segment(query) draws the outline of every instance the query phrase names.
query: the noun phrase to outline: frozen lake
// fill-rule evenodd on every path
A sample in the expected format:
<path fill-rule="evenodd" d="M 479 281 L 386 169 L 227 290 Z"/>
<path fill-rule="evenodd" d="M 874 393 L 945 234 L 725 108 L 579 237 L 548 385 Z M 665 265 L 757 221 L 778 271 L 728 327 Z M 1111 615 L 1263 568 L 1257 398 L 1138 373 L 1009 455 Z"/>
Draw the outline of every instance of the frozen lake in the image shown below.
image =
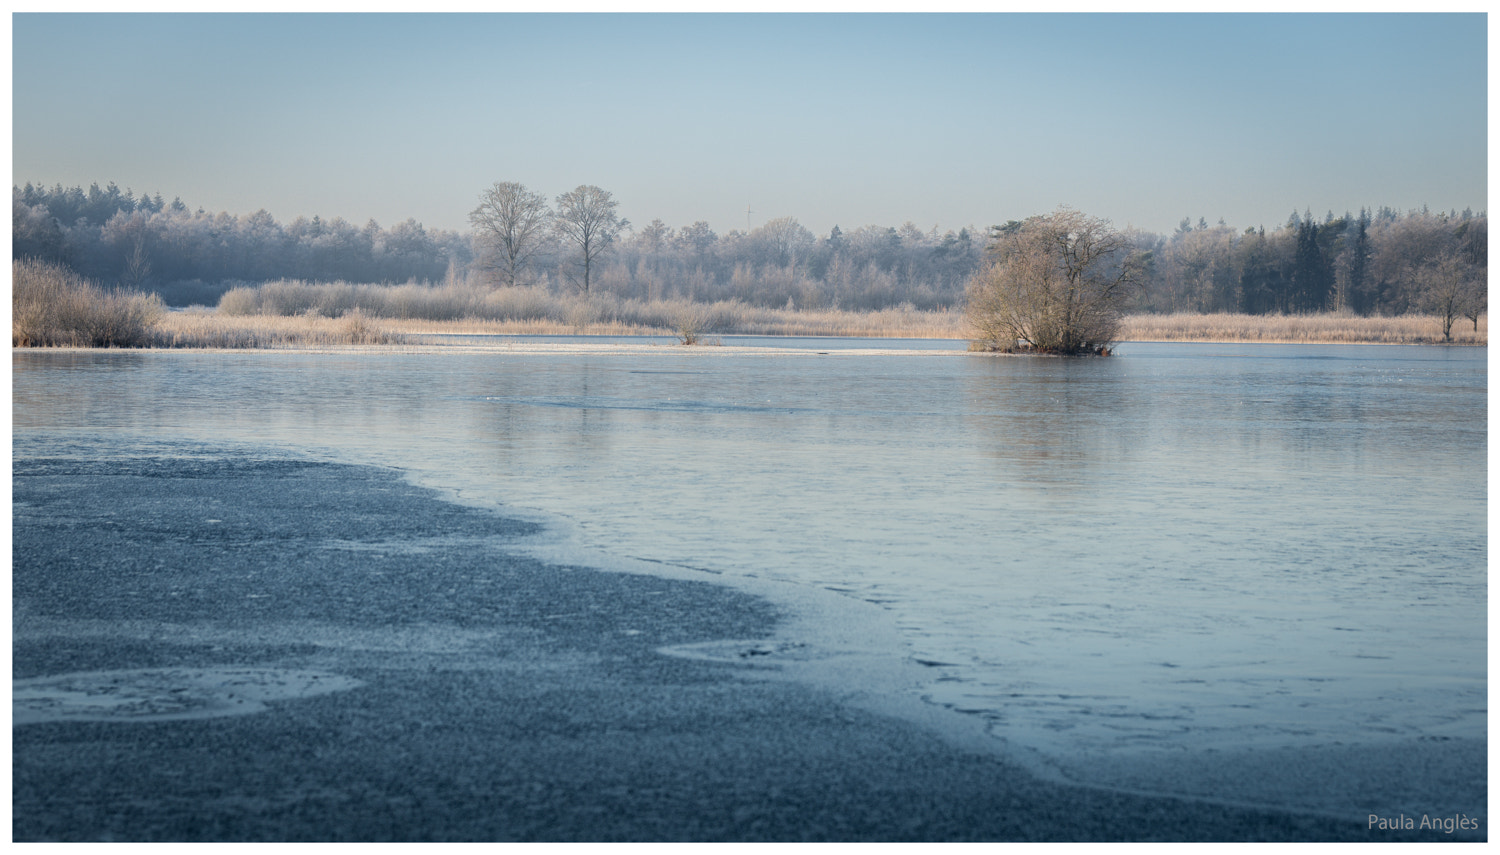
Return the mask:
<path fill-rule="evenodd" d="M 18 352 L 13 355 L 13 418 L 17 446 L 91 435 L 295 449 L 326 458 L 402 467 L 418 482 L 476 501 L 540 513 L 578 543 L 606 553 L 829 590 L 881 605 L 930 674 L 924 698 L 986 719 L 992 734 L 1069 772 L 1131 758 L 1439 740 L 1485 740 L 1487 721 L 1486 349 L 1429 347 L 1124 344 L 1117 358 L 1077 360 L 848 352 L 851 347 L 950 350 L 961 342 L 800 341 L 724 341 L 756 349 L 703 348 L 621 353 L 234 353 Z"/>

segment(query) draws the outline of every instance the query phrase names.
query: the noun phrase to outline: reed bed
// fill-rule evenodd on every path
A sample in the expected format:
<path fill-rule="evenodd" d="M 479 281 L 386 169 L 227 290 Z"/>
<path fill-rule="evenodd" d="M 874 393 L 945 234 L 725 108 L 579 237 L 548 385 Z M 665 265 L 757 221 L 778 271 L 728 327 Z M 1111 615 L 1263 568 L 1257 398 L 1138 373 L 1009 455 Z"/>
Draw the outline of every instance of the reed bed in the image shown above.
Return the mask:
<path fill-rule="evenodd" d="M 153 346 L 166 348 L 243 349 L 266 349 L 352 345 L 390 345 L 406 343 L 406 338 L 384 321 L 377 321 L 356 310 L 336 319 L 308 314 L 293 316 L 265 315 L 235 316 L 204 310 L 189 309 L 165 314 L 156 326 Z"/>
<path fill-rule="evenodd" d="M 1127 341 L 1206 342 L 1436 344 L 1444 343 L 1441 318 L 1428 315 L 1407 315 L 1392 317 L 1364 317 L 1334 313 L 1303 315 L 1183 314 L 1125 316 L 1120 338 Z M 1452 344 L 1487 345 L 1487 315 L 1480 315 L 1477 332 L 1472 322 L 1462 318 L 1452 327 Z"/>
<path fill-rule="evenodd" d="M 829 309 L 812 310 L 756 309 L 753 314 L 745 318 L 734 332 L 746 334 L 799 336 L 840 336 L 882 338 L 910 338 L 963 339 L 971 335 L 961 310 L 923 311 L 904 305 L 887 309 L 864 312 Z"/>
<path fill-rule="evenodd" d="M 310 311 L 298 316 L 262 315 L 236 315 L 203 309 L 169 312 L 158 295 L 126 290 L 105 290 L 59 265 L 27 259 L 12 262 L 12 322 L 14 347 L 249 348 L 400 344 L 402 337 L 355 307 L 335 319 Z"/>
<path fill-rule="evenodd" d="M 661 336 L 675 334 L 672 329 L 621 323 L 594 323 L 581 328 L 565 323 L 546 320 L 490 320 L 473 318 L 453 321 L 399 320 L 383 320 L 383 325 L 394 333 L 414 341 L 424 336 L 445 335 L 484 335 L 507 336 L 542 335 L 550 336 L 571 335 L 616 336 Z"/>
<path fill-rule="evenodd" d="M 462 280 L 435 286 L 417 285 L 387 286 L 284 280 L 231 289 L 219 300 L 219 313 L 233 316 L 296 315 L 338 317 L 355 310 L 390 321 L 401 321 L 403 329 L 418 330 L 432 326 L 419 321 L 459 323 L 469 329 L 501 334 L 664 334 L 678 332 L 767 335 L 963 338 L 967 336 L 961 311 L 918 311 L 909 304 L 877 311 L 807 310 L 755 307 L 738 300 L 695 302 L 683 299 L 627 300 L 606 292 L 589 295 L 554 294 L 541 287 L 485 288 Z"/>
<path fill-rule="evenodd" d="M 159 296 L 132 291 L 113 291 L 102 289 L 62 267 L 32 260 L 13 260 L 12 289 L 13 346 L 28 347 L 68 346 L 75 347 L 143 347 L 152 345 L 155 325 L 167 312 Z"/>
<path fill-rule="evenodd" d="M 715 319 L 698 324 L 694 329 L 697 334 L 818 337 L 823 336 L 962 339 L 967 337 L 960 312 L 903 312 L 895 309 L 878 312 L 849 312 L 830 310 L 805 311 L 708 304 L 700 308 Z M 684 313 L 658 304 L 652 313 L 636 312 L 614 315 L 580 324 L 543 319 L 528 320 L 468 318 L 456 321 L 386 320 L 387 327 L 409 335 L 434 334 L 543 335 L 679 335 L 688 327 L 679 316 Z"/>

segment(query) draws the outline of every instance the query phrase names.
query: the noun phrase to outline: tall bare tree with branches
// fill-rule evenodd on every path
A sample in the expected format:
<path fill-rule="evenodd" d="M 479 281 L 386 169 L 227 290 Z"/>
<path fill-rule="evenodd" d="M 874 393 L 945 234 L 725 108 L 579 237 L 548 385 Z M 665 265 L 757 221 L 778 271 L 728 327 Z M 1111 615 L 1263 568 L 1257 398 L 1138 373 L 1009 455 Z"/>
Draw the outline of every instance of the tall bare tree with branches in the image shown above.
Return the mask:
<path fill-rule="evenodd" d="M 553 215 L 542 195 L 530 191 L 522 184 L 515 182 L 497 182 L 482 194 L 479 206 L 468 216 L 481 243 L 480 266 L 496 273 L 505 286 L 514 286 L 523 279 L 526 266 L 545 236 Z"/>
<path fill-rule="evenodd" d="M 556 230 L 563 238 L 576 245 L 581 255 L 582 275 L 581 287 L 585 295 L 589 294 L 591 270 L 598 258 L 612 247 L 619 232 L 629 226 L 629 221 L 619 217 L 616 211 L 618 204 L 610 193 L 592 185 L 581 185 L 572 191 L 557 197 Z"/>
<path fill-rule="evenodd" d="M 1481 312 L 1476 308 L 1485 298 L 1485 284 L 1474 275 L 1474 269 L 1463 261 L 1458 252 L 1449 250 L 1416 270 L 1413 277 L 1420 287 L 1420 306 L 1438 316 L 1441 322 L 1445 341 L 1452 341 L 1451 329 L 1459 316 L 1472 317 L 1477 332 L 1477 317 Z"/>

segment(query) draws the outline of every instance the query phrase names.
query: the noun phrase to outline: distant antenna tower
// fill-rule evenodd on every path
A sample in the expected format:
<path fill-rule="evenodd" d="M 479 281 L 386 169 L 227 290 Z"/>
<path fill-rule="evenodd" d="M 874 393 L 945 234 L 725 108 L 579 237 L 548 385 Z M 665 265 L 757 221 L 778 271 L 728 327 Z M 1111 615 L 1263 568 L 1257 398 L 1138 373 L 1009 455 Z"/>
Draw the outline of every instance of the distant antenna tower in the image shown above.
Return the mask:
<path fill-rule="evenodd" d="M 747 216 L 747 232 L 751 227 L 751 214 L 753 213 L 750 208 L 750 206 L 747 202 L 747 208 L 746 212 Z"/>

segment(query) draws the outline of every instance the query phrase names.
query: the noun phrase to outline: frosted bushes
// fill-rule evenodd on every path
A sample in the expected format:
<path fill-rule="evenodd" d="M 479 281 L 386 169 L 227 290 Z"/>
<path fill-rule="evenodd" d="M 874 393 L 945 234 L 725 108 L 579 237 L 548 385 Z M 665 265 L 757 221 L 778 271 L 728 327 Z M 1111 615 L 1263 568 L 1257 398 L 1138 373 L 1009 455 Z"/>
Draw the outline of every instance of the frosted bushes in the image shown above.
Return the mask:
<path fill-rule="evenodd" d="M 591 325 L 605 319 L 605 311 L 609 308 L 606 300 L 595 298 L 577 297 L 568 304 L 565 310 L 566 322 L 577 331 L 582 331 Z"/>
<path fill-rule="evenodd" d="M 330 287 L 315 294 L 312 308 L 319 314 L 330 317 L 341 317 L 359 309 L 360 303 L 358 287 L 342 282 L 336 282 Z"/>
<path fill-rule="evenodd" d="M 220 296 L 217 309 L 220 313 L 232 316 L 245 316 L 261 314 L 258 289 L 252 287 L 240 286 L 232 288 Z"/>
<path fill-rule="evenodd" d="M 13 347 L 71 346 L 82 347 L 274 347 L 278 346 L 399 343 L 400 337 L 381 328 L 354 304 L 367 297 L 361 287 L 342 283 L 315 285 L 294 281 L 274 282 L 264 286 L 231 288 L 221 299 L 219 312 L 211 314 L 203 310 L 168 313 L 159 296 L 131 291 L 100 289 L 63 267 L 33 260 L 13 261 L 12 292 Z"/>
<path fill-rule="evenodd" d="M 483 297 L 477 290 L 460 284 L 450 283 L 439 286 L 430 286 L 408 283 L 400 286 L 381 286 L 363 285 L 359 300 L 359 307 L 375 316 L 391 318 L 435 320 L 456 320 L 473 316 Z"/>
<path fill-rule="evenodd" d="M 407 319 L 422 316 L 423 310 L 429 301 L 423 299 L 423 295 L 416 293 L 415 286 L 406 285 L 390 287 L 379 305 L 367 300 L 361 304 L 372 307 L 370 311 L 384 317 Z"/>
<path fill-rule="evenodd" d="M 280 280 L 266 283 L 260 287 L 261 314 L 284 315 L 294 315 L 311 314 L 310 310 L 316 308 L 319 301 L 319 292 L 327 295 L 324 302 L 331 307 L 334 297 L 334 293 L 340 283 L 334 283 L 323 286 L 312 286 L 299 280 Z M 317 313 L 333 317 L 333 313 L 318 309 Z"/>
<path fill-rule="evenodd" d="M 231 289 L 220 298 L 219 311 L 233 315 L 278 315 L 282 316 L 305 315 L 329 317 L 339 317 L 360 307 L 362 302 L 372 296 L 368 290 L 371 286 L 358 286 L 340 281 L 331 283 L 310 283 L 300 280 L 276 280 L 256 286 L 242 286 Z"/>
<path fill-rule="evenodd" d="M 670 315 L 668 325 L 684 344 L 695 344 L 703 333 L 734 331 L 742 326 L 746 307 L 738 301 L 723 301 L 710 304 L 679 300 L 667 307 Z"/>
<path fill-rule="evenodd" d="M 13 261 L 12 299 L 13 346 L 146 347 L 153 343 L 155 325 L 166 312 L 160 296 L 132 291 L 106 291 L 95 286 L 63 267 L 34 260 Z"/>
<path fill-rule="evenodd" d="M 560 322 L 567 320 L 557 298 L 539 286 L 502 288 L 486 294 L 473 316 L 497 320 L 536 320 L 545 319 Z"/>
<path fill-rule="evenodd" d="M 738 299 L 727 301 L 719 301 L 706 305 L 706 317 L 704 323 L 704 330 L 712 332 L 725 332 L 737 329 L 742 326 L 745 313 L 749 307 Z"/>

